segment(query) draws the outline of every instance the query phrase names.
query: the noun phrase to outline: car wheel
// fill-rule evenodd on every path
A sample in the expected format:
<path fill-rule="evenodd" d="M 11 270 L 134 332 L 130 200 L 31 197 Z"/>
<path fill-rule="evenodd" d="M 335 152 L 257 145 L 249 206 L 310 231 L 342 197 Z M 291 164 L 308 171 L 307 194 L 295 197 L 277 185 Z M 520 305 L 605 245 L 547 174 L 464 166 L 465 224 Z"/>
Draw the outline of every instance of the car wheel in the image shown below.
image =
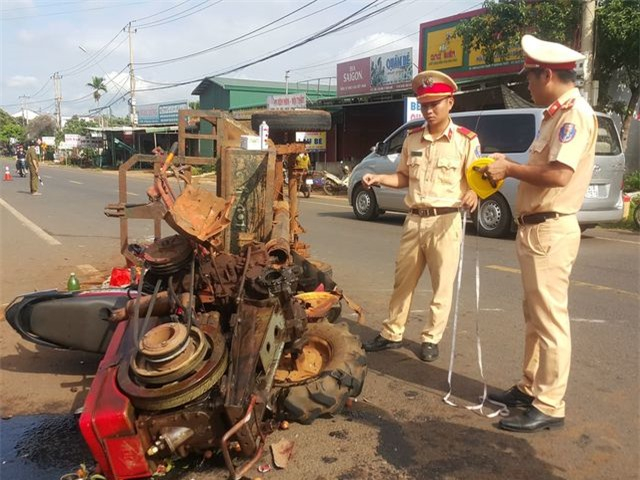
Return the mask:
<path fill-rule="evenodd" d="M 640 229 L 640 204 L 636 205 L 633 218 L 636 228 Z"/>
<path fill-rule="evenodd" d="M 380 213 L 377 205 L 377 201 L 372 188 L 366 189 L 361 185 L 357 185 L 353 195 L 353 210 L 356 217 L 361 220 L 373 220 L 378 217 Z"/>
<path fill-rule="evenodd" d="M 506 236 L 511 230 L 512 222 L 512 216 L 509 205 L 503 196 L 499 194 L 495 194 L 484 200 L 481 200 L 477 213 L 477 229 L 480 236 L 492 238 L 498 238 Z"/>

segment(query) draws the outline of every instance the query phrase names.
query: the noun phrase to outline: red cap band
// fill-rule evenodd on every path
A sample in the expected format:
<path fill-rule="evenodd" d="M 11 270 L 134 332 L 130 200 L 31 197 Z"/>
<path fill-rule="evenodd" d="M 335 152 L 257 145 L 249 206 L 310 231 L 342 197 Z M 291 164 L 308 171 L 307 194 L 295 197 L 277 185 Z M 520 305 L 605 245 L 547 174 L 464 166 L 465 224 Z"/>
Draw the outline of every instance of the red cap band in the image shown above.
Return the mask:
<path fill-rule="evenodd" d="M 575 61 L 571 62 L 559 63 L 546 63 L 537 61 L 531 58 L 532 57 L 525 56 L 525 60 L 523 68 L 544 68 L 554 70 L 574 70 L 577 65 Z"/>
<path fill-rule="evenodd" d="M 436 82 L 429 86 L 423 85 L 418 88 L 415 93 L 418 98 L 428 95 L 440 95 L 453 94 L 454 90 L 453 87 L 445 83 Z"/>

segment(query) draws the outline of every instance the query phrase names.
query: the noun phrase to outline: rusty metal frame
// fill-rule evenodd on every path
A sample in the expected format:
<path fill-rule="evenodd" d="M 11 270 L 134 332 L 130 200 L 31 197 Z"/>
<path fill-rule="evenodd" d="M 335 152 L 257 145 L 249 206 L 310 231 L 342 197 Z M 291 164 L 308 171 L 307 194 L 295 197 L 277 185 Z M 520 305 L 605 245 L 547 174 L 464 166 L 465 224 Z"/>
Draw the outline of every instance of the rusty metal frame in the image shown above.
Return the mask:
<path fill-rule="evenodd" d="M 241 479 L 244 475 L 257 461 L 262 455 L 266 441 L 266 435 L 261 431 L 259 419 L 252 413 L 256 404 L 257 399 L 256 395 L 252 395 L 246 414 L 222 436 L 221 448 L 227 468 L 235 480 Z M 255 454 L 240 468 L 236 469 L 231 458 L 229 450 L 229 441 L 232 436 L 251 421 L 253 417 L 260 440 Z"/>

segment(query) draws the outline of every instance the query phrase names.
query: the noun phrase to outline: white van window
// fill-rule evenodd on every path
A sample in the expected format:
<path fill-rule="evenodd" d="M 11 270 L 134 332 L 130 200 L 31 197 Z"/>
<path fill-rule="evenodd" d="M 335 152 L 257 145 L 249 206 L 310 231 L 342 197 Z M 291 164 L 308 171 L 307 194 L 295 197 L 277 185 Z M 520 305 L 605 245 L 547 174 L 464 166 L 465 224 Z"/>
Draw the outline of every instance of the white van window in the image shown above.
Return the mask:
<path fill-rule="evenodd" d="M 599 116 L 597 117 L 598 123 L 598 134 L 597 136 L 595 154 L 598 155 L 619 155 L 621 152 L 621 148 L 615 126 L 612 120 L 606 117 Z"/>
<path fill-rule="evenodd" d="M 534 139 L 536 128 L 534 114 L 511 113 L 504 115 L 493 115 L 489 114 L 475 115 L 453 115 L 453 122 L 477 133 L 480 141 L 483 153 L 517 153 L 526 152 Z"/>
<path fill-rule="evenodd" d="M 407 127 L 400 132 L 389 140 L 389 145 L 387 154 L 391 154 L 400 153 L 402 150 L 403 143 L 407 135 L 408 129 Z"/>

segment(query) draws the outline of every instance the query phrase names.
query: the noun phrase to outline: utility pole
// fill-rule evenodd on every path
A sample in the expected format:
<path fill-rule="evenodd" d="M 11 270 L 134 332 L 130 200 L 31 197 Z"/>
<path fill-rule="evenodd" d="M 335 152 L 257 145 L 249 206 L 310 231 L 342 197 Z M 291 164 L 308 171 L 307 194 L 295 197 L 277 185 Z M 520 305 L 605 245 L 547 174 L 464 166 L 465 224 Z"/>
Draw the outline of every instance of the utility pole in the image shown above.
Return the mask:
<path fill-rule="evenodd" d="M 132 34 L 131 25 L 131 21 L 128 25 L 129 45 L 129 57 L 130 61 L 129 65 L 130 83 L 130 114 L 131 124 L 134 128 L 137 124 L 137 113 L 136 109 L 135 86 L 134 64 L 133 55 Z"/>
<path fill-rule="evenodd" d="M 58 72 L 55 72 L 51 78 L 54 80 L 55 101 L 56 109 L 56 119 L 58 128 L 62 130 L 61 109 L 61 102 L 62 98 L 60 81 L 62 77 L 60 76 Z"/>
<path fill-rule="evenodd" d="M 28 119 L 26 115 L 27 99 L 31 98 L 27 95 L 23 95 L 19 97 L 21 101 L 21 113 L 23 121 L 27 126 L 28 124 Z"/>
<path fill-rule="evenodd" d="M 288 82 L 290 69 L 285 72 L 285 94 L 288 94 Z"/>
<path fill-rule="evenodd" d="M 581 52 L 585 57 L 583 69 L 584 75 L 584 84 L 583 89 L 585 98 L 592 106 L 596 104 L 598 99 L 598 94 L 597 83 L 593 81 L 594 45 L 594 26 L 595 18 L 596 0 L 583 0 L 581 28 Z"/>

